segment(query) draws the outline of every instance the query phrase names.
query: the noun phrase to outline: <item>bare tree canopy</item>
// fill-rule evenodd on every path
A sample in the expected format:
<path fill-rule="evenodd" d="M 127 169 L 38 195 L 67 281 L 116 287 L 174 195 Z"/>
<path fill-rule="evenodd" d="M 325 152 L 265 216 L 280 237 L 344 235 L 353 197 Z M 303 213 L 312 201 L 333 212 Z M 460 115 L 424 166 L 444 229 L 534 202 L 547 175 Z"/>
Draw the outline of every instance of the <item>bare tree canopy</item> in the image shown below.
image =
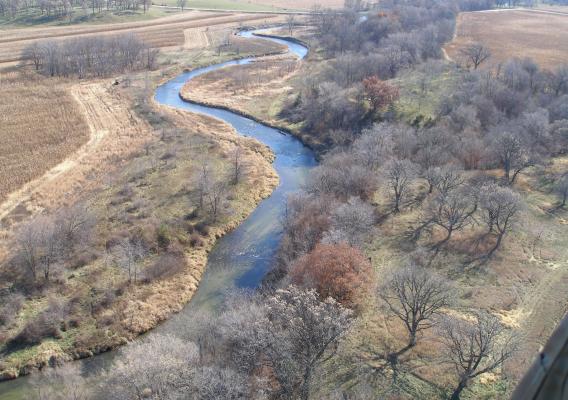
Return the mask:
<path fill-rule="evenodd" d="M 491 57 L 491 52 L 487 47 L 480 43 L 472 43 L 460 51 L 460 52 L 465 59 L 468 65 L 472 65 L 474 69 L 477 69 L 480 65 Z"/>
<path fill-rule="evenodd" d="M 397 213 L 400 212 L 401 204 L 403 200 L 408 193 L 411 185 L 416 173 L 416 167 L 411 161 L 404 159 L 405 160 L 393 159 L 386 164 L 384 168 L 384 175 L 385 183 L 390 193 L 391 201 L 393 205 L 393 212 Z"/>
<path fill-rule="evenodd" d="M 494 371 L 513 355 L 517 348 L 517 344 L 515 338 L 509 335 L 496 316 L 481 312 L 473 315 L 472 320 L 466 320 L 458 318 L 448 318 L 440 327 L 440 334 L 446 349 L 446 360 L 454 367 L 458 382 L 451 396 L 451 400 L 459 400 L 461 393 L 473 379 L 483 374 Z"/>
<path fill-rule="evenodd" d="M 107 36 L 83 37 L 62 41 L 45 41 L 32 44 L 23 50 L 24 59 L 32 62 L 37 70 L 48 76 L 56 76 L 85 78 L 90 76 L 105 77 L 113 74 L 142 69 L 154 69 L 158 53 L 158 49 L 152 49 L 132 34 L 115 36 Z"/>
<path fill-rule="evenodd" d="M 443 309 L 452 305 L 454 298 L 453 289 L 447 281 L 432 271 L 411 264 L 392 273 L 378 290 L 378 294 L 387 304 L 391 314 L 402 321 L 408 332 L 408 344 L 396 354 L 400 355 L 416 345 L 419 333 L 434 326 L 436 317 L 440 314 Z"/>

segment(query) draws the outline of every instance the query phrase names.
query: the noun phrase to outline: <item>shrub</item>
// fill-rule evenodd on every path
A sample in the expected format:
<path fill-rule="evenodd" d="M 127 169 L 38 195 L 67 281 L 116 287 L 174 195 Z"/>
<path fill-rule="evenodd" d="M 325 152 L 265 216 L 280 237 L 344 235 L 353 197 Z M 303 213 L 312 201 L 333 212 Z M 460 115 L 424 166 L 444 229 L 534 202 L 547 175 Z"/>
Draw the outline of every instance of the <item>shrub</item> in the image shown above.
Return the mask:
<path fill-rule="evenodd" d="M 193 209 L 190 213 L 186 214 L 185 219 L 186 220 L 192 220 L 196 219 L 199 215 L 199 213 L 197 209 Z"/>
<path fill-rule="evenodd" d="M 155 279 L 163 278 L 172 276 L 182 271 L 185 266 L 185 259 L 182 254 L 175 252 L 169 252 L 159 256 L 158 259 L 144 270 L 144 277 L 146 281 L 151 281 Z"/>
<path fill-rule="evenodd" d="M 160 249 L 162 250 L 166 250 L 170 244 L 171 242 L 170 235 L 166 226 L 162 225 L 158 228 L 156 236 L 157 243 Z"/>
<path fill-rule="evenodd" d="M 191 247 L 201 247 L 204 245 L 204 241 L 203 240 L 200 236 L 196 234 L 192 234 L 189 242 Z"/>
<path fill-rule="evenodd" d="M 199 222 L 199 223 L 195 225 L 195 229 L 203 236 L 208 236 L 210 232 L 210 229 L 208 225 L 204 222 Z"/>
<path fill-rule="evenodd" d="M 21 309 L 23 305 L 24 301 L 24 296 L 18 293 L 14 293 L 9 295 L 2 298 L 2 304 L 0 307 L 0 326 L 6 326 L 10 325 L 17 315 Z"/>
<path fill-rule="evenodd" d="M 26 324 L 26 325 L 18 335 L 12 339 L 11 344 L 14 345 L 32 345 L 39 344 L 45 338 L 51 337 L 56 338 L 61 338 L 61 327 L 65 325 L 64 317 L 66 313 L 65 310 L 66 306 L 62 301 L 51 299 L 47 308 L 47 309 L 40 313 L 33 319 Z"/>
<path fill-rule="evenodd" d="M 343 243 L 334 245 L 318 244 L 313 251 L 301 257 L 291 268 L 290 275 L 294 284 L 309 288 L 315 288 L 322 298 L 332 297 L 346 306 L 352 307 L 356 305 L 361 297 L 369 288 L 373 275 L 373 271 L 369 262 L 360 251 Z"/>

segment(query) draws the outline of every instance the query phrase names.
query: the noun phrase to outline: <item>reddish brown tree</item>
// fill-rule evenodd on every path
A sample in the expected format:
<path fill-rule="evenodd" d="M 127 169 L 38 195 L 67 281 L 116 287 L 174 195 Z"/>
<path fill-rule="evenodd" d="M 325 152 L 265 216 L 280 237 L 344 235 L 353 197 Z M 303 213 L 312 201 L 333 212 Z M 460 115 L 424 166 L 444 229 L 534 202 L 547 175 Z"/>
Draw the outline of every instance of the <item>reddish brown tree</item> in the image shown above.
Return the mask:
<path fill-rule="evenodd" d="M 377 76 L 372 76 L 363 80 L 363 84 L 366 96 L 370 102 L 374 112 L 382 110 L 398 100 L 399 96 L 399 91 L 397 87 L 379 79 Z"/>
<path fill-rule="evenodd" d="M 329 245 L 325 244 L 318 244 L 313 251 L 301 257 L 291 268 L 290 275 L 294 284 L 310 288 L 315 288 L 322 298 L 331 297 L 346 306 L 352 307 L 356 305 L 361 296 L 369 289 L 373 274 L 369 261 L 359 251 L 346 243 Z"/>

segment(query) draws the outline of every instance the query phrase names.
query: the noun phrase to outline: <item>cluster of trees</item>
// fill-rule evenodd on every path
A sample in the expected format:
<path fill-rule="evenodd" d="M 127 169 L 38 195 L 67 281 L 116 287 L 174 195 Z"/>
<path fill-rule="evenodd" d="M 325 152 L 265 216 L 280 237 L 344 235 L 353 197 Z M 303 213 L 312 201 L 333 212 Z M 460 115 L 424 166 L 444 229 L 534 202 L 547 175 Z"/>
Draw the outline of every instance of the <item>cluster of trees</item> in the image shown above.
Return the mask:
<path fill-rule="evenodd" d="M 350 328 L 353 313 L 331 298 L 321 299 L 314 290 L 304 290 L 291 286 L 265 296 L 237 296 L 230 301 L 220 315 L 213 320 L 205 318 L 192 324 L 194 332 L 190 338 L 182 339 L 170 336 L 153 335 L 143 343 L 136 343 L 123 349 L 119 363 L 101 378 L 106 382 L 98 390 L 106 399 L 127 399 L 134 398 L 167 399 L 190 398 L 203 399 L 250 399 L 287 398 L 308 399 L 313 389 L 314 376 L 318 367 L 333 355 L 340 340 Z"/>
<path fill-rule="evenodd" d="M 142 69 L 154 69 L 159 51 L 151 48 L 132 34 L 112 36 L 95 36 L 63 41 L 56 41 L 34 42 L 23 50 L 23 60 L 33 64 L 36 70 L 46 75 L 64 77 L 75 76 L 79 78 L 92 77 L 104 77 L 113 74 Z"/>
<path fill-rule="evenodd" d="M 70 259 L 74 252 L 79 251 L 87 245 L 90 238 L 95 221 L 91 213 L 82 205 L 69 208 L 64 208 L 51 216 L 39 215 L 21 227 L 16 239 L 16 251 L 13 263 L 21 266 L 20 270 L 26 277 L 25 281 L 36 283 L 40 281 L 49 283 L 55 273 L 59 272 L 65 263 Z"/>
<path fill-rule="evenodd" d="M 0 15 L 15 18 L 21 12 L 37 11 L 41 15 L 49 17 L 72 17 L 75 9 L 80 8 L 85 11 L 91 10 L 92 14 L 104 12 L 104 10 L 111 11 L 138 10 L 141 6 L 145 13 L 150 6 L 151 0 L 0 0 Z"/>
<path fill-rule="evenodd" d="M 425 1 L 421 2 L 404 1 L 391 3 L 381 3 L 380 10 L 370 12 L 367 18 L 362 19 L 355 9 L 322 12 L 317 10 L 312 14 L 312 23 L 317 27 L 318 43 L 332 59 L 323 65 L 321 69 L 307 77 L 303 90 L 284 109 L 282 115 L 295 122 L 303 122 L 303 130 L 311 135 L 321 136 L 320 141 L 328 148 L 341 143 L 349 136 L 377 117 L 388 118 L 389 106 L 399 98 L 396 88 L 383 81 L 393 78 L 401 71 L 428 59 L 441 57 L 441 45 L 452 38 L 457 8 L 452 2 Z"/>

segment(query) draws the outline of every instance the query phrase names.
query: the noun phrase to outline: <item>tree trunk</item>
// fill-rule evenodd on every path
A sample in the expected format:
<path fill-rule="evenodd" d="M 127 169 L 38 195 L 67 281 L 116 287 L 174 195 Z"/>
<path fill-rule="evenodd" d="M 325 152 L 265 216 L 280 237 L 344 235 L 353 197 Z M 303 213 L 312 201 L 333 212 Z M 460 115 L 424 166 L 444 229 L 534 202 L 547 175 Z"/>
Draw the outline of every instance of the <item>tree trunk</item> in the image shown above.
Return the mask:
<path fill-rule="evenodd" d="M 467 384 L 467 381 L 463 379 L 462 379 L 452 394 L 450 398 L 450 400 L 459 400 L 460 398 L 461 393 L 465 388 Z"/>
<path fill-rule="evenodd" d="M 497 238 L 497 240 L 495 246 L 491 249 L 487 255 L 487 258 L 489 258 L 497 251 L 501 244 L 504 234 L 499 234 Z"/>
<path fill-rule="evenodd" d="M 304 376 L 304 380 L 301 387 L 301 391 L 300 396 L 302 400 L 309 400 L 310 389 L 311 381 L 311 369 L 309 366 L 305 371 Z"/>

